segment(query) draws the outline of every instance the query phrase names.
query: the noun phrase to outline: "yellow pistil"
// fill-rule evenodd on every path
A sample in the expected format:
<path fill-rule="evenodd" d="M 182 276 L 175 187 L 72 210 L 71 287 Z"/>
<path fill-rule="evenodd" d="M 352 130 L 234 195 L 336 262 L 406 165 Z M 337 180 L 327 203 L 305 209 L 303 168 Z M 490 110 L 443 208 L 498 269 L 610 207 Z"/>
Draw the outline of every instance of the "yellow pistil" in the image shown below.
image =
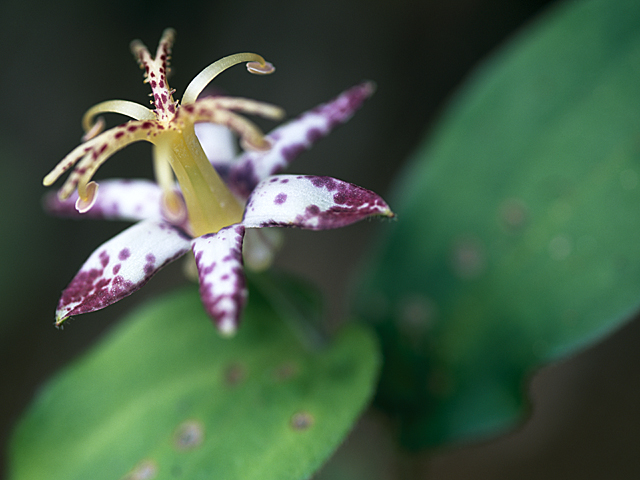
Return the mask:
<path fill-rule="evenodd" d="M 255 125 L 235 112 L 237 111 L 277 119 L 283 116 L 282 110 L 274 106 L 246 99 L 219 97 L 197 101 L 197 97 L 211 80 L 230 66 L 246 62 L 248 71 L 257 74 L 270 74 L 276 69 L 257 54 L 242 53 L 229 56 L 215 62 L 196 76 L 186 89 L 181 107 L 173 98 L 173 90 L 168 86 L 167 75 L 170 55 L 175 32 L 168 28 L 163 34 L 154 58 L 140 41 L 131 42 L 132 52 L 145 72 L 145 82 L 150 84 L 155 108 L 151 110 L 139 104 L 122 100 L 109 100 L 96 105 L 87 111 L 83 118 L 84 142 L 67 156 L 45 177 L 43 183 L 48 186 L 66 171 L 76 166 L 59 192 L 61 199 L 67 198 L 76 189 L 80 195 L 75 207 L 81 212 L 89 210 L 95 201 L 99 185 L 91 179 L 97 168 L 115 152 L 136 141 L 148 141 L 153 144 L 154 170 L 158 184 L 163 190 L 162 208 L 168 219 L 176 222 L 183 217 L 185 205 L 188 213 L 190 233 L 195 236 L 216 232 L 224 227 L 242 221 L 243 207 L 224 183 L 207 158 L 195 134 L 194 123 L 209 122 L 225 125 L 239 135 L 243 144 L 254 149 L 269 149 L 269 144 Z M 136 119 L 105 132 L 103 119 L 95 117 L 104 112 L 120 113 Z M 181 188 L 182 197 L 174 190 L 174 175 Z"/>
<path fill-rule="evenodd" d="M 196 236 L 216 232 L 224 227 L 242 221 L 243 208 L 212 167 L 199 142 L 192 125 L 183 127 L 180 131 L 169 130 L 158 137 L 155 142 L 154 155 L 158 160 L 167 161 L 171 166 L 181 188 L 182 194 L 187 207 L 192 234 Z"/>

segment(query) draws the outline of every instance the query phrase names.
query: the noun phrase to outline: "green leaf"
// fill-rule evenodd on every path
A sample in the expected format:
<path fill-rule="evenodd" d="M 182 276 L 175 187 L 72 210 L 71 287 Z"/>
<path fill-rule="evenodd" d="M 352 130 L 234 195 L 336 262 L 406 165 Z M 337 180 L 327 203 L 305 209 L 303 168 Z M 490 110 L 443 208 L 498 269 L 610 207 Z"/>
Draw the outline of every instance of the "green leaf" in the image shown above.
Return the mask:
<path fill-rule="evenodd" d="M 232 339 L 221 339 L 203 310 L 195 288 L 155 302 L 134 313 L 92 351 L 60 374 L 40 393 L 16 429 L 10 448 L 10 479 L 24 479 L 194 479 L 307 479 L 340 443 L 372 394 L 378 365 L 376 344 L 366 328 L 350 325 L 326 348 L 309 350 L 257 292 L 253 291 L 238 336 Z"/>
<path fill-rule="evenodd" d="M 524 389 L 527 377 L 537 365 L 564 357 L 611 332 L 638 310 L 640 299 L 640 2 L 635 0 L 593 0 L 560 4 L 504 48 L 471 78 L 396 186 L 396 201 L 392 203 L 399 220 L 388 228 L 373 266 L 365 273 L 358 297 L 359 314 L 373 322 L 381 337 L 386 360 L 377 401 L 401 419 L 403 443 L 414 448 L 476 438 L 514 426 L 526 410 Z"/>

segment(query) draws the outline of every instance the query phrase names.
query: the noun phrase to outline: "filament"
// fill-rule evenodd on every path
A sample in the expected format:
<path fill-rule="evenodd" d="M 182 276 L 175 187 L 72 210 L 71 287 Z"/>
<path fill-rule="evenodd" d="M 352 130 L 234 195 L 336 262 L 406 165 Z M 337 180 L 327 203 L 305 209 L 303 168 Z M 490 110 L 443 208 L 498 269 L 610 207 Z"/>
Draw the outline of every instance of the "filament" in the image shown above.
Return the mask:
<path fill-rule="evenodd" d="M 247 62 L 248 70 L 252 73 L 265 74 L 272 73 L 275 69 L 271 64 L 267 62 L 259 55 L 251 53 L 238 53 L 223 58 L 210 65 L 200 72 L 191 82 L 187 87 L 182 98 L 182 105 L 194 103 L 201 92 L 213 79 L 223 71 L 239 63 Z"/>
<path fill-rule="evenodd" d="M 150 120 L 155 119 L 155 114 L 149 109 L 137 103 L 124 100 L 108 100 L 93 106 L 84 114 L 82 121 L 82 125 L 85 132 L 84 141 L 86 141 L 101 133 L 104 123 L 99 122 L 94 122 L 94 118 L 101 113 L 118 113 L 132 118 L 138 120 Z"/>

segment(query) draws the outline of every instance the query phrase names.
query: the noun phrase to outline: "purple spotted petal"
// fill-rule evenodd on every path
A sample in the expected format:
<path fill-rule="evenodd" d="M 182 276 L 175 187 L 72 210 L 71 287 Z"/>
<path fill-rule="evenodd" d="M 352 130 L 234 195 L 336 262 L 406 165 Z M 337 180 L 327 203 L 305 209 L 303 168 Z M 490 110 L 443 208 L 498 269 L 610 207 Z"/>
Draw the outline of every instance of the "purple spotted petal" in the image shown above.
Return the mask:
<path fill-rule="evenodd" d="M 151 221 L 145 221 L 133 225 L 98 248 L 89 258 L 62 294 L 56 313 L 56 323 L 60 324 L 69 316 L 95 311 L 114 303 L 131 294 L 143 286 L 159 269 L 188 252 L 191 240 L 179 230 L 166 223 Z"/>
<path fill-rule="evenodd" d="M 373 215 L 394 216 L 385 201 L 372 191 L 331 177 L 313 176 L 278 175 L 269 178 L 260 183 L 249 198 L 242 223 L 247 228 L 257 228 L 273 226 L 290 227 L 318 230 L 342 227 Z"/>
<path fill-rule="evenodd" d="M 374 91 L 375 87 L 371 82 L 365 82 L 346 91 L 328 103 L 321 105 L 272 131 L 266 137 L 272 144 L 271 149 L 265 152 L 248 152 L 242 155 L 229 169 L 226 180 L 231 189 L 243 198 L 247 198 L 258 183 L 269 176 L 281 171 L 302 152 L 310 148 L 320 139 L 326 136 L 337 126 L 349 120 L 355 112 Z"/>
<path fill-rule="evenodd" d="M 244 229 L 241 225 L 233 225 L 213 234 L 208 234 L 193 240 L 192 247 L 196 262 L 199 277 L 201 298 L 205 309 L 215 322 L 221 333 L 231 335 L 236 331 L 241 313 L 247 300 L 247 291 L 242 262 L 242 248 Z"/>
<path fill-rule="evenodd" d="M 100 182 L 95 202 L 92 208 L 83 214 L 79 213 L 75 206 L 78 195 L 75 191 L 68 200 L 61 201 L 54 191 L 44 196 L 44 207 L 47 212 L 61 216 L 76 218 L 106 219 L 135 221 L 148 219 L 162 221 L 160 206 L 161 190 L 156 183 L 148 180 L 129 180 L 113 179 Z"/>

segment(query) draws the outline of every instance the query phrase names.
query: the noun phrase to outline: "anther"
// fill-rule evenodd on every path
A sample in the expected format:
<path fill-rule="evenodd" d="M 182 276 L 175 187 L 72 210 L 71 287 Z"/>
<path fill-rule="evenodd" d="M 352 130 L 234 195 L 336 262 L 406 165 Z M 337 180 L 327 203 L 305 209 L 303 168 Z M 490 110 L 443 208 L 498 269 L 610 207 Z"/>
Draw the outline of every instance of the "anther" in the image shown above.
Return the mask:
<path fill-rule="evenodd" d="M 86 185 L 85 190 L 85 195 L 78 198 L 75 205 L 76 209 L 80 213 L 84 213 L 91 209 L 95 202 L 97 197 L 98 184 L 96 182 L 92 181 Z"/>
<path fill-rule="evenodd" d="M 247 63 L 246 66 L 247 70 L 252 74 L 265 75 L 273 73 L 275 71 L 275 67 L 269 62 L 259 63 L 261 62 L 253 61 Z"/>
<path fill-rule="evenodd" d="M 186 222 L 188 215 L 187 209 L 181 197 L 175 191 L 167 191 L 162 194 L 161 206 L 163 215 L 169 223 L 180 225 Z"/>

